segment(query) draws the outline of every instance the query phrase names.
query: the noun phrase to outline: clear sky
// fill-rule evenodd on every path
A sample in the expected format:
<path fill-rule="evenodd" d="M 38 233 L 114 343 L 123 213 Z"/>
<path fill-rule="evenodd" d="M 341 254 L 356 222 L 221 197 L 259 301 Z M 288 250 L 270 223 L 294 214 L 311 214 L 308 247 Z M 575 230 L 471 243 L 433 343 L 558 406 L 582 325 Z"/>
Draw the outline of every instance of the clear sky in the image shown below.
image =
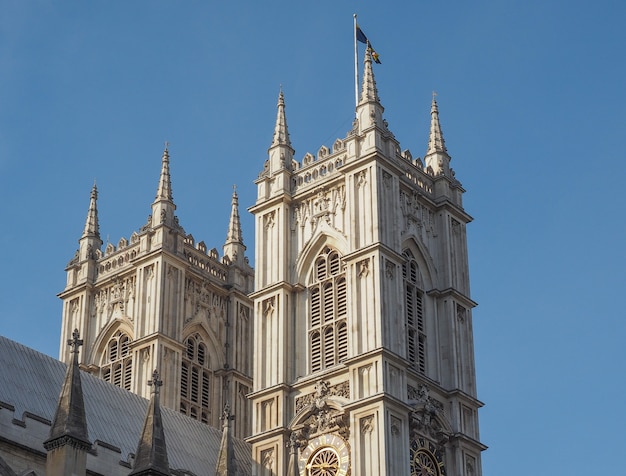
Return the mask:
<path fill-rule="evenodd" d="M 101 237 L 115 244 L 144 225 L 155 195 L 164 141 L 169 141 L 174 198 L 182 227 L 220 252 L 225 239 L 233 184 L 238 186 L 245 242 L 253 258 L 253 220 L 246 210 L 256 199 L 254 180 L 262 169 L 272 135 L 280 84 L 284 90 L 291 139 L 298 159 L 347 134 L 354 114 L 352 13 L 359 13 L 359 23 L 382 57 L 374 72 L 386 119 L 403 148 L 420 157 L 426 151 L 431 95 L 436 90 L 444 136 L 456 175 L 466 188 L 465 208 L 475 219 L 468 227 L 472 298 L 480 304 L 473 312 L 479 397 L 486 404 L 480 413 L 481 440 L 490 447 L 483 455 L 484 476 L 623 474 L 626 373 L 626 306 L 617 299 L 626 289 L 626 201 L 623 187 L 626 176 L 626 3 L 622 0 L 348 1 L 115 1 L 109 2 L 0 0 L 0 333 L 56 357 L 59 345 L 61 302 L 55 295 L 65 288 L 65 266 L 72 257 L 84 225 L 92 183 L 98 181 Z"/>

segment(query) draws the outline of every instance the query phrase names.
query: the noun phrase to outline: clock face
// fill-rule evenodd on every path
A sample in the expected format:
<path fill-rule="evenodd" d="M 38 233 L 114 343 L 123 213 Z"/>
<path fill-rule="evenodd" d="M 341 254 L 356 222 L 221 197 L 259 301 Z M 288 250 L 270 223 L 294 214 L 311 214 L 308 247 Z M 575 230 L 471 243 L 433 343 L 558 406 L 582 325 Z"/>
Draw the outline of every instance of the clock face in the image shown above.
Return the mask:
<path fill-rule="evenodd" d="M 306 447 L 301 453 L 299 465 L 300 473 L 309 476 L 347 476 L 349 469 L 349 451 L 345 442 L 340 436 L 329 434 L 312 439 Z"/>
<path fill-rule="evenodd" d="M 441 455 L 441 451 L 437 450 L 435 446 L 422 438 L 415 439 L 411 446 L 411 463 L 410 461 L 411 476 L 446 476 L 445 469 Z"/>

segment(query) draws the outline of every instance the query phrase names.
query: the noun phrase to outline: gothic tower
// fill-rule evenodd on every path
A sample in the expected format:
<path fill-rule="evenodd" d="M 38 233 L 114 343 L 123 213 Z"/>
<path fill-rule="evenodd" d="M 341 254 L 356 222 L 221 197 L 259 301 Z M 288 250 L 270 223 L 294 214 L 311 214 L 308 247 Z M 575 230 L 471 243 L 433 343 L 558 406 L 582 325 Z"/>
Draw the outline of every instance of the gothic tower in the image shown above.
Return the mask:
<path fill-rule="evenodd" d="M 471 219 L 461 204 L 464 190 L 452 171 L 440 124 L 437 104 L 433 96 L 430 137 L 424 161 L 413 158 L 408 150 L 403 151 L 385 122 L 368 51 L 365 58 L 360 99 L 353 127 L 344 139 L 337 139 L 331 149 L 322 146 L 315 157 L 307 152 L 301 163 L 295 161 L 287 126 L 284 97 L 281 90 L 274 135 L 265 165 L 256 182 L 259 194 L 251 212 L 255 215 L 256 254 L 254 346 L 253 437 L 254 475 L 395 476 L 399 475 L 480 476 L 483 445 L 479 442 L 478 411 L 473 354 L 472 309 L 476 304 L 470 299 L 466 228 Z"/>
<path fill-rule="evenodd" d="M 193 236 L 185 233 L 176 216 L 171 184 L 169 151 L 165 148 L 157 191 L 147 223 L 127 239 L 122 237 L 116 246 L 110 243 L 102 250 L 97 211 L 97 188 L 93 186 L 86 223 L 76 254 L 67 267 L 67 286 L 59 296 L 63 302 L 60 360 L 70 363 L 72 355 L 65 344 L 76 327 L 84 338 L 84 351 L 80 353 L 81 367 L 114 384 L 150 399 L 145 383 L 156 368 L 167 384 L 160 391 L 161 404 L 220 428 L 222 409 L 227 402 L 237 417 L 233 430 L 234 436 L 243 437 L 251 433 L 249 403 L 245 395 L 252 389 L 251 317 L 252 301 L 247 296 L 252 290 L 254 275 L 246 257 L 239 217 L 237 193 L 233 192 L 231 217 L 221 260 L 216 249 L 208 250 L 204 242 L 196 243 Z"/>

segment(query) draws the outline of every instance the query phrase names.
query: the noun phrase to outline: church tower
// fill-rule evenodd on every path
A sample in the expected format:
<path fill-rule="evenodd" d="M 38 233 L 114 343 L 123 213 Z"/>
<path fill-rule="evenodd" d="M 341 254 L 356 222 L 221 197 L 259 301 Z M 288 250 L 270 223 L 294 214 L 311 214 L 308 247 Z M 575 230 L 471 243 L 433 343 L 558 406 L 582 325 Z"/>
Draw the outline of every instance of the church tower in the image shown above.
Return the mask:
<path fill-rule="evenodd" d="M 475 305 L 470 297 L 466 226 L 472 220 L 461 204 L 464 190 L 452 171 L 440 124 L 437 102 L 433 96 L 429 144 L 423 161 L 402 150 L 385 121 L 373 74 L 371 51 L 366 52 L 360 99 L 352 129 L 344 139 L 337 139 L 330 149 L 323 145 L 315 156 L 307 152 L 301 163 L 295 160 L 287 125 L 284 95 L 281 90 L 274 135 L 265 165 L 256 182 L 258 189 L 256 204 L 250 208 L 256 219 L 256 268 L 254 302 L 254 388 L 251 398 L 253 406 L 253 475 L 384 476 L 415 475 L 481 476 L 481 444 L 479 440 L 477 395 L 473 352 L 472 309 Z"/>
<path fill-rule="evenodd" d="M 245 396 L 252 390 L 252 355 L 251 351 L 252 303 L 248 295 L 252 290 L 254 273 L 245 254 L 239 215 L 237 194 L 233 191 L 231 216 L 221 259 L 216 248 L 209 250 L 203 241 L 196 243 L 193 235 L 185 233 L 176 216 L 171 183 L 169 150 L 163 152 L 157 191 L 147 222 L 127 239 L 122 237 L 117 244 L 107 243 L 104 249 L 100 236 L 97 206 L 98 193 L 95 184 L 92 191 L 86 222 L 77 253 L 67 266 L 67 282 L 65 290 L 59 296 L 63 302 L 60 360 L 70 363 L 72 355 L 65 344 L 76 327 L 84 340 L 81 367 L 114 384 L 147 398 L 151 395 L 145 385 L 156 368 L 166 384 L 160 391 L 161 405 L 177 410 L 218 428 L 222 426 L 220 418 L 224 405 L 229 404 L 237 418 L 233 425 L 233 434 L 240 438 L 251 433 L 249 402 Z"/>

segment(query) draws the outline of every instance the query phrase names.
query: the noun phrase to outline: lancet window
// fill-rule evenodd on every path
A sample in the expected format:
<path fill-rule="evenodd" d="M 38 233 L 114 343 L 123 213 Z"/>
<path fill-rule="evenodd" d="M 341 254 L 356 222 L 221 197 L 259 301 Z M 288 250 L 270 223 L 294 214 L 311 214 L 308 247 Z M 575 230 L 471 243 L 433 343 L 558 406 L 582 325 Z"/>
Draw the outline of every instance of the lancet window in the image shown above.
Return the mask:
<path fill-rule="evenodd" d="M 210 369 L 210 360 L 206 345 L 198 333 L 188 337 L 184 342 L 185 348 L 182 359 L 181 378 L 181 387 L 180 385 L 181 396 L 180 411 L 185 414 L 204 423 L 209 423 L 211 396 L 212 373 Z"/>
<path fill-rule="evenodd" d="M 130 351 L 131 338 L 123 332 L 117 331 L 109 341 L 107 345 L 105 360 L 105 364 L 101 368 L 101 374 L 103 379 L 118 386 L 130 391 L 132 383 L 132 355 Z"/>
<path fill-rule="evenodd" d="M 348 353 L 347 312 L 347 289 L 345 273 L 341 259 L 338 253 L 327 246 L 317 257 L 310 279 L 309 290 L 309 315 L 308 323 L 309 357 L 311 371 L 314 372 L 332 366 L 345 359 Z"/>
<path fill-rule="evenodd" d="M 405 319 L 407 342 L 407 357 L 413 368 L 422 373 L 426 372 L 426 337 L 424 321 L 424 292 L 422 288 L 422 279 L 418 265 L 412 252 L 407 249 L 403 254 L 405 261 L 403 265 L 403 276 L 405 300 Z"/>

